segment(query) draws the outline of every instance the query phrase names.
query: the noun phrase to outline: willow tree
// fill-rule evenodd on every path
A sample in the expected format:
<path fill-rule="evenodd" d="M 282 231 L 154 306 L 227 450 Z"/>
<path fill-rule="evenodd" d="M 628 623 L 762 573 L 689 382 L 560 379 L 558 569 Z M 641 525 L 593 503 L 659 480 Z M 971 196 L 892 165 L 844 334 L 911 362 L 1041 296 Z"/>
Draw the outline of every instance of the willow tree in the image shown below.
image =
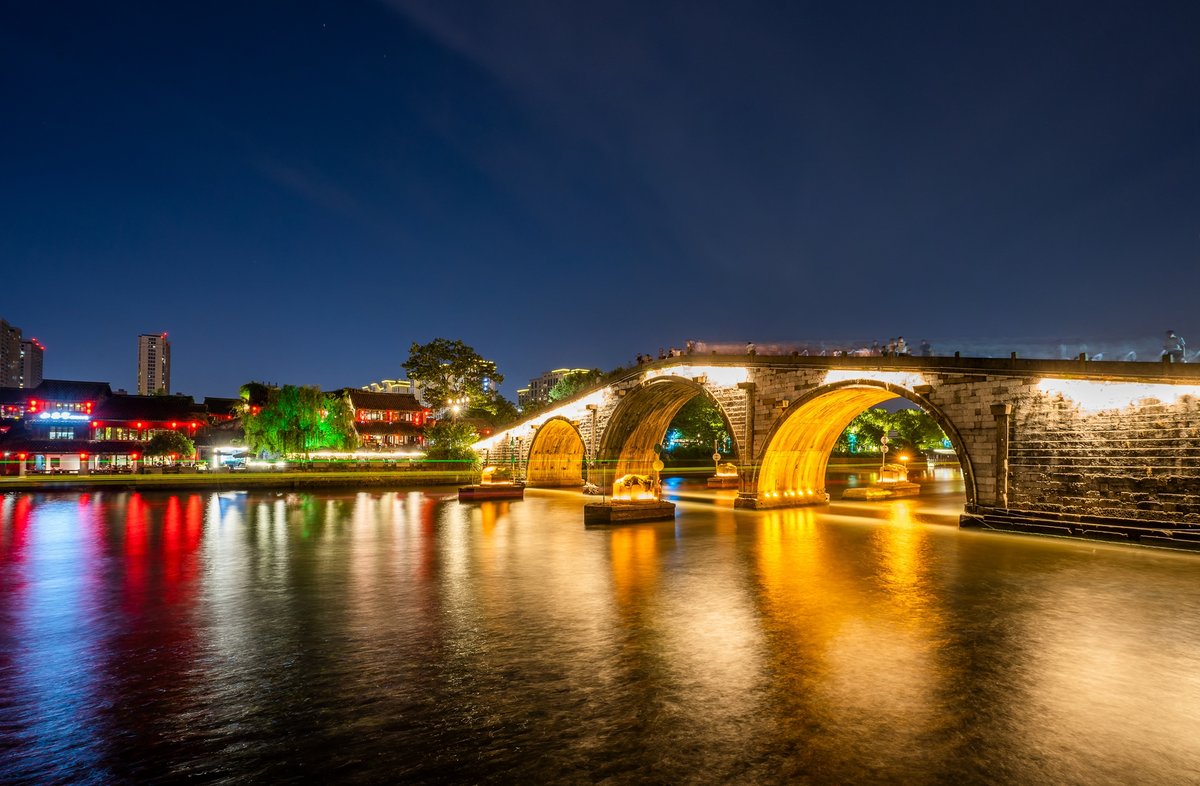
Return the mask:
<path fill-rule="evenodd" d="M 259 407 L 244 407 L 243 424 L 247 446 L 256 452 L 264 451 L 274 454 L 306 455 L 311 451 L 320 449 L 347 450 L 357 446 L 358 439 L 353 427 L 353 418 L 349 403 L 344 397 L 325 395 L 317 387 L 285 385 L 281 388 L 269 388 L 265 391 L 266 401 Z"/>

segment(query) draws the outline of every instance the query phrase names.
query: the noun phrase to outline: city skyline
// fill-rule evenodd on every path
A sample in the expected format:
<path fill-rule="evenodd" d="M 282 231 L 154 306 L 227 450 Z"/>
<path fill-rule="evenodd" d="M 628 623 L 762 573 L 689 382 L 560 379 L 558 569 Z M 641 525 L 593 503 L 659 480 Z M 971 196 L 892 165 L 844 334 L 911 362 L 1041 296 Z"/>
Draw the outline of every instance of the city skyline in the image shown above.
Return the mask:
<path fill-rule="evenodd" d="M 338 387 L 398 376 L 411 341 L 461 339 L 499 364 L 506 396 L 547 369 L 565 366 L 612 368 L 685 341 L 909 340 L 1123 342 L 1149 352 L 1167 327 L 1200 341 L 1192 295 L 1200 284 L 1200 109 L 1194 100 L 1200 57 L 1192 39 L 1200 8 L 1176 2 L 1154 8 L 1067 3 L 1030 14 L 1020 9 L 813 8 L 692 4 L 650 16 L 629 2 L 588 10 L 518 2 L 501 10 L 447 3 L 432 7 L 400 2 L 209 8 L 201 18 L 167 5 L 133 14 L 85 5 L 70 6 L 70 25 L 34 6 L 8 8 L 0 32 L 0 61 L 12 76 L 0 89 L 14 120 L 4 127 L 1 257 L 9 274 L 0 313 L 51 347 L 46 373 L 53 378 L 104 379 L 132 390 L 127 341 L 147 329 L 169 329 L 178 356 L 172 387 L 192 395 L 226 395 L 251 379 Z M 49 301 L 41 296 L 49 274 L 78 282 Z"/>

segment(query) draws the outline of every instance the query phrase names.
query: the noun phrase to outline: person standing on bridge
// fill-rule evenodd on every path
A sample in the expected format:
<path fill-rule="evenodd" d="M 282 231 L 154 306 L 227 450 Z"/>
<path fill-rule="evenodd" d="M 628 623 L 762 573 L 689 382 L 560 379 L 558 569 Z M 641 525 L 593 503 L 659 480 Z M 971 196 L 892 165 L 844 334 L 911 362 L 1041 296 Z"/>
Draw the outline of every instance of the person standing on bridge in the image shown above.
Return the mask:
<path fill-rule="evenodd" d="M 922 339 L 919 346 L 920 356 L 925 357 L 932 357 L 932 348 L 930 342 L 926 339 Z"/>
<path fill-rule="evenodd" d="M 1162 358 L 1169 358 L 1170 362 L 1181 363 L 1186 362 L 1186 345 L 1184 339 L 1176 334 L 1173 330 L 1167 330 L 1163 346 Z"/>

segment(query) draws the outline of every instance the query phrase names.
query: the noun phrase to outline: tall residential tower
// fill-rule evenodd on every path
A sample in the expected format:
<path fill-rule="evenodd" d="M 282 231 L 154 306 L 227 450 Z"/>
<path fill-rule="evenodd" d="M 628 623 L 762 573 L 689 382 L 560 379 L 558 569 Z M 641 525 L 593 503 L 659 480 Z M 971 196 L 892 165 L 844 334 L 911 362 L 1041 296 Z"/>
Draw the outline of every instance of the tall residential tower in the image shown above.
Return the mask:
<path fill-rule="evenodd" d="M 6 321 L 0 318 L 0 386 L 7 387 L 19 387 L 20 373 L 20 348 L 22 332 L 20 328 L 11 325 Z"/>
<path fill-rule="evenodd" d="M 30 389 L 37 387 L 43 381 L 44 347 L 36 338 L 20 341 L 21 369 L 20 387 Z"/>
<path fill-rule="evenodd" d="M 160 334 L 143 334 L 138 337 L 137 390 L 138 395 L 168 394 L 170 390 L 170 347 L 167 337 L 167 332 Z"/>

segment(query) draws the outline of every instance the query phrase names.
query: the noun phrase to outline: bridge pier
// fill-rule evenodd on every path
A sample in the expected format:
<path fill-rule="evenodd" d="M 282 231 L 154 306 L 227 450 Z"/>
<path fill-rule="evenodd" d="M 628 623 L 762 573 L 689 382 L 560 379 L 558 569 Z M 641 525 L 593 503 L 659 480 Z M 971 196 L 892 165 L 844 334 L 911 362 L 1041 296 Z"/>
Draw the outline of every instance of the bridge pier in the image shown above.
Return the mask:
<path fill-rule="evenodd" d="M 827 504 L 830 500 L 829 494 L 823 489 L 816 489 L 810 494 L 777 494 L 769 497 L 752 492 L 740 492 L 734 503 L 734 508 L 758 510 L 810 506 Z"/>

